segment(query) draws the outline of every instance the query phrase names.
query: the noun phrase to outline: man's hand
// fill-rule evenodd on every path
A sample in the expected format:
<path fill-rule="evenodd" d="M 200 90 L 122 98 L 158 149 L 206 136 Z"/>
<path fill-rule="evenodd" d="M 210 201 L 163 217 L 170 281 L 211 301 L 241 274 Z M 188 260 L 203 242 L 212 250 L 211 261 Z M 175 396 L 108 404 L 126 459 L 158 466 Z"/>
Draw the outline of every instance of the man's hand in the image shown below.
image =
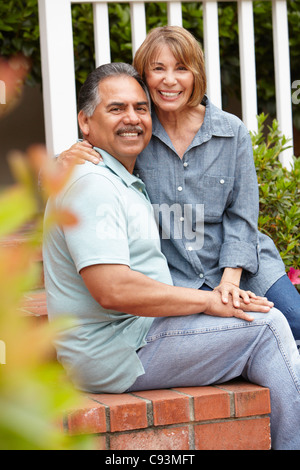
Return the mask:
<path fill-rule="evenodd" d="M 240 318 L 247 321 L 252 321 L 255 319 L 250 315 L 246 312 L 255 312 L 268 313 L 274 305 L 273 303 L 268 301 L 266 298 L 258 297 L 253 297 L 249 296 L 249 301 L 248 299 L 246 303 L 241 297 L 239 300 L 239 309 L 233 303 L 233 299 L 229 298 L 227 302 L 224 304 L 222 297 L 218 289 L 213 290 L 215 291 L 209 292 L 211 295 L 208 301 L 208 305 L 204 312 L 209 315 L 215 316 L 226 317 L 233 317 Z"/>
<path fill-rule="evenodd" d="M 71 165 L 78 164 L 84 164 L 87 160 L 95 164 L 99 163 L 101 159 L 99 153 L 94 150 L 93 147 L 88 141 L 85 140 L 80 142 L 75 143 L 71 148 L 61 153 L 57 158 L 57 162 L 65 168 Z"/>

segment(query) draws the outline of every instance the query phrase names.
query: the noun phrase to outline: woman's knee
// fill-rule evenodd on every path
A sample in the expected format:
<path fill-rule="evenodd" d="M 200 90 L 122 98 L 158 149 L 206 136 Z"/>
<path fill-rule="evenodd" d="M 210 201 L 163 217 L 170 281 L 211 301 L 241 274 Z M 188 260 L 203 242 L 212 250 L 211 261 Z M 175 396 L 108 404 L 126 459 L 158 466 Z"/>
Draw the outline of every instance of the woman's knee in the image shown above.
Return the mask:
<path fill-rule="evenodd" d="M 286 318 L 281 311 L 274 307 L 270 311 L 267 315 L 266 320 L 270 328 L 277 337 L 283 342 L 294 343 L 294 337 L 291 330 L 290 326 Z"/>

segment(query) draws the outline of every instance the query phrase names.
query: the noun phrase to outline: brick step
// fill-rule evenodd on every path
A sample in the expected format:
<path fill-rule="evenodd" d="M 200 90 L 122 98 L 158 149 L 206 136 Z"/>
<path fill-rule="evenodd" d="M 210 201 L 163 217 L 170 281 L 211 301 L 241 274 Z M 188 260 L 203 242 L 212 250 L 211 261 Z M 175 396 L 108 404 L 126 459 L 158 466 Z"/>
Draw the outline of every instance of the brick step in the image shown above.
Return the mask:
<path fill-rule="evenodd" d="M 242 381 L 234 381 L 215 386 L 179 388 L 168 390 L 157 390 L 118 394 L 82 394 L 82 405 L 78 409 L 66 411 L 61 424 L 65 432 L 73 436 L 85 434 L 89 435 L 92 449 L 110 450 L 270 450 L 270 398 L 268 389 Z M 21 310 L 23 315 L 35 324 L 47 321 L 46 295 L 41 285 L 36 290 L 25 295 Z M 25 239 L 21 236 L 8 239 L 0 245 L 11 245 L 21 243 Z"/>
<path fill-rule="evenodd" d="M 270 402 L 268 389 L 242 381 L 234 381 L 216 386 L 178 388 L 169 390 L 155 390 L 113 395 L 107 394 L 87 395 L 81 409 L 71 411 L 66 414 L 64 421 L 65 430 L 72 435 L 85 434 L 90 435 L 95 449 L 110 450 L 269 450 L 271 445 L 270 434 Z"/>
<path fill-rule="evenodd" d="M 44 289 L 40 289 L 30 292 L 25 295 L 22 303 L 21 310 L 22 314 L 38 323 L 43 322 L 48 320 L 48 317 L 46 301 L 46 294 Z"/>

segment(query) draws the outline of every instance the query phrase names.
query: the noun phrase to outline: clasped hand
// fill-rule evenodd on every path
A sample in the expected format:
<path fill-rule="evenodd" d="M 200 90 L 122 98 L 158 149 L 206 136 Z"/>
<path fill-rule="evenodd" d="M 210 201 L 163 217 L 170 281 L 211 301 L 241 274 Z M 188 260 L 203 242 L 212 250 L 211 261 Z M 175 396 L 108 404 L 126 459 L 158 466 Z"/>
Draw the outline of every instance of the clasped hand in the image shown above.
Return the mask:
<path fill-rule="evenodd" d="M 248 312 L 252 311 L 266 313 L 275 305 L 271 302 L 269 302 L 267 298 L 258 296 L 254 293 L 250 291 L 245 291 L 241 289 L 233 283 L 227 281 L 225 282 L 221 282 L 213 291 L 221 297 L 221 302 L 228 307 L 232 306 L 236 310 L 236 314 L 234 316 L 245 319 L 245 320 L 252 321 L 253 317 L 244 312 Z"/>

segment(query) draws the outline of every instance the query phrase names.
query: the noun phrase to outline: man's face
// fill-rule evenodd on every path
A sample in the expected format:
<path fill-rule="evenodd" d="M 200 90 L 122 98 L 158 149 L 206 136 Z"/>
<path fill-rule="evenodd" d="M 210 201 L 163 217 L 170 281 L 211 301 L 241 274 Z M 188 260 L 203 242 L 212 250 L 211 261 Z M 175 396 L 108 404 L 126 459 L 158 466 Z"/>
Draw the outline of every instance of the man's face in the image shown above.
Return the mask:
<path fill-rule="evenodd" d="M 133 171 L 134 161 L 137 156 L 146 146 L 149 142 L 152 134 L 152 124 L 148 101 L 145 93 L 142 88 L 134 78 L 127 76 L 117 76 L 104 79 L 99 85 L 99 90 L 101 101 L 97 107 L 92 117 L 88 118 L 81 111 L 79 114 L 79 124 L 84 136 L 92 145 L 103 149 L 120 161 L 129 171 Z"/>

